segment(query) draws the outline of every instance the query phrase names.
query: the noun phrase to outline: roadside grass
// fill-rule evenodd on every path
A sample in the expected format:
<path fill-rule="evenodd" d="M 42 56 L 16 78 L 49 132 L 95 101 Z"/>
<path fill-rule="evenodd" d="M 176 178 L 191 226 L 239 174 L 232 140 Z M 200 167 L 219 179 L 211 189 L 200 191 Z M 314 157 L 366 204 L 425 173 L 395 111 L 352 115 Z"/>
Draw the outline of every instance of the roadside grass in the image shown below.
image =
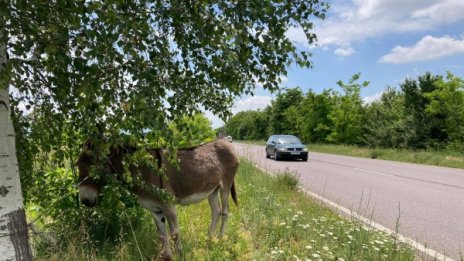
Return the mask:
<path fill-rule="evenodd" d="M 185 256 L 177 260 L 349 260 L 415 260 L 414 251 L 408 246 L 397 241 L 394 237 L 381 232 L 365 228 L 360 222 L 343 218 L 328 208 L 297 190 L 298 176 L 292 173 L 282 173 L 276 176 L 269 176 L 253 166 L 249 161 L 242 159 L 236 181 L 239 206 L 231 205 L 228 225 L 224 239 L 208 238 L 207 232 L 210 221 L 210 212 L 208 202 L 178 208 L 179 220 Z M 50 245 L 46 251 L 36 251 L 36 260 L 155 260 L 160 249 L 155 228 L 149 213 L 145 211 L 146 218 L 143 224 L 135 226 L 129 222 L 121 230 L 122 244 L 92 244 L 83 233 L 70 239 L 71 243 L 64 247 Z M 137 228 L 132 232 L 131 227 Z"/>
<path fill-rule="evenodd" d="M 362 147 L 344 145 L 322 144 L 308 144 L 309 151 L 350 156 L 367 158 L 388 160 L 402 162 L 421 164 L 464 169 L 464 152 L 460 152 L 448 150 L 439 151 L 431 150 L 407 150 L 385 149 L 374 149 Z M 265 141 L 236 141 L 238 142 L 257 145 L 265 145 Z"/>

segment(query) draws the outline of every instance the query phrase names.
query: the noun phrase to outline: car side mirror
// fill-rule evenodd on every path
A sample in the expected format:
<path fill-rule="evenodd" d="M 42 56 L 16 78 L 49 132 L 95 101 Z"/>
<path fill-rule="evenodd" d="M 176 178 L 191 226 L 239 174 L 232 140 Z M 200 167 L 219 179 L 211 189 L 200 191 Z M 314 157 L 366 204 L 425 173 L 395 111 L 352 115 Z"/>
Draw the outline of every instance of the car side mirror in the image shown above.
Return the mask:
<path fill-rule="evenodd" d="M 275 141 L 271 141 L 270 143 L 275 145 L 277 143 Z"/>

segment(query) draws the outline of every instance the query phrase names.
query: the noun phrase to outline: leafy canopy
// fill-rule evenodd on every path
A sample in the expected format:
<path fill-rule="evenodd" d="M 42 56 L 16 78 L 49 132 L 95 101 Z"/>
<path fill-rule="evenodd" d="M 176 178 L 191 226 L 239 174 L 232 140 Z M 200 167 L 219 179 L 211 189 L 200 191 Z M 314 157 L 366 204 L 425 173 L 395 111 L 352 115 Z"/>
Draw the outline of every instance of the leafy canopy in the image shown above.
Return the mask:
<path fill-rule="evenodd" d="M 16 1 L 0 1 L 0 23 L 5 26 L 7 46 L 10 57 L 8 80 L 14 89 L 14 98 L 33 110 L 34 115 L 46 130 L 42 137 L 42 145 L 59 150 L 65 141 L 75 142 L 96 133 L 96 123 L 104 122 L 113 135 L 120 133 L 142 134 L 145 129 L 155 130 L 155 136 L 171 137 L 165 119 L 174 119 L 197 111 L 200 105 L 223 118 L 230 114 L 228 110 L 234 97 L 245 93 L 252 94 L 257 82 L 264 83 L 264 88 L 273 91 L 278 89 L 280 76 L 286 74 L 288 66 L 295 62 L 304 67 L 311 67 L 310 53 L 298 49 L 285 34 L 290 27 L 300 26 L 304 31 L 310 44 L 317 38 L 312 31 L 314 18 L 324 18 L 328 5 L 317 0 L 271 1 L 178 1 L 170 0 L 148 1 L 123 1 L 119 0 L 99 1 L 32 1 L 20 0 Z M 67 133 L 70 139 L 63 139 L 63 133 Z"/>

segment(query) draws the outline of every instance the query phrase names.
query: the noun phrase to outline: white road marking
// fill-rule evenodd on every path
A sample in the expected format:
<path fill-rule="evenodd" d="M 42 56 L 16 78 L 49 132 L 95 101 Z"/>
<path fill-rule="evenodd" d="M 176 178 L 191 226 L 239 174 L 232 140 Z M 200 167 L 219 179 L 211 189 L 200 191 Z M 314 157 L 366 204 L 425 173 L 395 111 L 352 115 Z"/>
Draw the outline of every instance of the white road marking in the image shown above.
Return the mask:
<path fill-rule="evenodd" d="M 306 194 L 341 212 L 343 214 L 349 217 L 355 218 L 363 223 L 364 227 L 369 228 L 374 228 L 387 234 L 397 238 L 398 241 L 405 243 L 409 245 L 413 248 L 419 251 L 428 255 L 436 260 L 450 261 L 454 261 L 456 260 L 451 258 L 432 249 L 428 248 L 424 245 L 408 237 L 402 235 L 388 228 L 350 210 L 332 201 L 312 192 L 308 189 L 301 186 L 300 185 L 299 189 Z M 276 174 L 270 171 L 260 167 L 255 163 L 253 163 L 257 168 L 266 173 L 274 177 Z M 372 171 L 356 168 L 358 170 L 368 172 L 374 172 L 378 174 L 389 176 L 394 176 L 394 175 L 378 172 Z"/>
<path fill-rule="evenodd" d="M 377 174 L 387 176 L 396 176 L 391 174 L 375 171 L 369 170 L 358 168 L 353 168 L 356 170 L 364 172 Z"/>

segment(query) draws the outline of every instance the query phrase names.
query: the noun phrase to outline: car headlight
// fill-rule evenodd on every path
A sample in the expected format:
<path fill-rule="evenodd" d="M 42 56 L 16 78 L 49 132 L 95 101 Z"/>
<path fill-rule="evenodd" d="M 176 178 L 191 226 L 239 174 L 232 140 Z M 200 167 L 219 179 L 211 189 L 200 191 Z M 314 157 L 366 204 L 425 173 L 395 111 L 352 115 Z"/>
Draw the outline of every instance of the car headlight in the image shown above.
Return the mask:
<path fill-rule="evenodd" d="M 303 151 L 308 151 L 308 149 L 307 148 L 303 148 Z"/>
<path fill-rule="evenodd" d="M 285 151 L 287 149 L 285 148 L 277 148 L 278 151 Z"/>

